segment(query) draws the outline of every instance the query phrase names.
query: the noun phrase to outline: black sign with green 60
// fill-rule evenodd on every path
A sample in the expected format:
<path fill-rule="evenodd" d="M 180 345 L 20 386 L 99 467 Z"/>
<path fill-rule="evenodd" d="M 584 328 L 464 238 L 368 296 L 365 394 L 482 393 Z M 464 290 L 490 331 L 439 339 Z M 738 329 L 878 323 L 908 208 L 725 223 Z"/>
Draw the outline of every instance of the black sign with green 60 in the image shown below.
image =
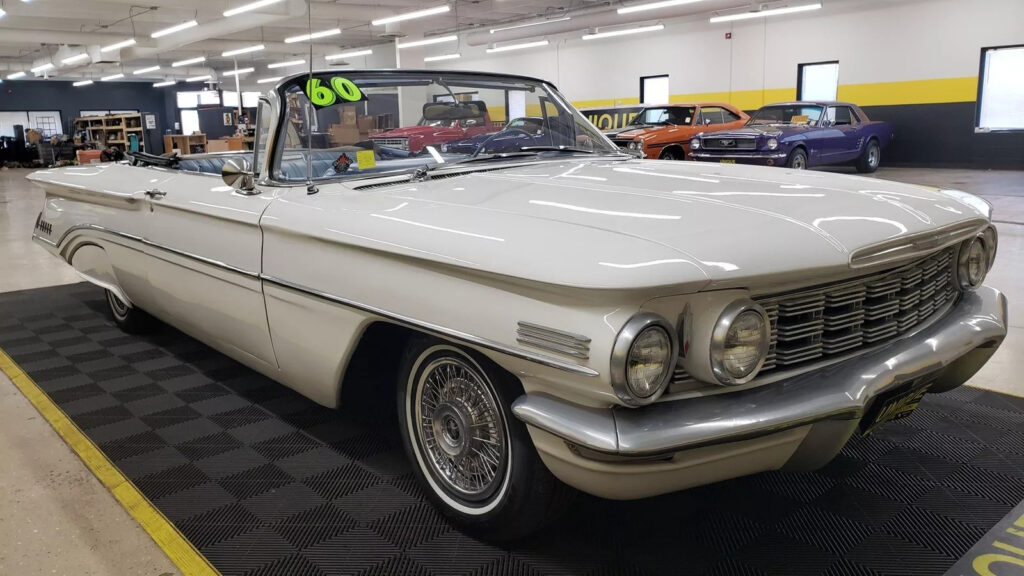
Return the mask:
<path fill-rule="evenodd" d="M 305 93 L 313 105 L 318 108 L 322 108 L 332 106 L 340 101 L 345 102 L 356 102 L 366 100 L 364 93 L 349 79 L 342 77 L 334 77 L 325 83 L 322 79 L 314 78 L 307 80 L 305 87 Z"/>

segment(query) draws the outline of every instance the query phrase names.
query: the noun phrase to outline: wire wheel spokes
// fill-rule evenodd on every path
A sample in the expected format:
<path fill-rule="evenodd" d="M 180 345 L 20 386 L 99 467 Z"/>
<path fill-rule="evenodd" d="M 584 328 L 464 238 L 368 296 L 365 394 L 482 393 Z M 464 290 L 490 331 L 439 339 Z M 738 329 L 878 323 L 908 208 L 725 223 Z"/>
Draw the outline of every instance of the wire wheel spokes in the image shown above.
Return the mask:
<path fill-rule="evenodd" d="M 444 357 L 431 361 L 420 374 L 415 401 L 418 439 L 425 452 L 426 460 L 434 475 L 447 490 L 466 500 L 480 500 L 488 498 L 500 485 L 507 463 L 508 448 L 502 413 L 486 377 L 470 364 L 456 357 Z"/>

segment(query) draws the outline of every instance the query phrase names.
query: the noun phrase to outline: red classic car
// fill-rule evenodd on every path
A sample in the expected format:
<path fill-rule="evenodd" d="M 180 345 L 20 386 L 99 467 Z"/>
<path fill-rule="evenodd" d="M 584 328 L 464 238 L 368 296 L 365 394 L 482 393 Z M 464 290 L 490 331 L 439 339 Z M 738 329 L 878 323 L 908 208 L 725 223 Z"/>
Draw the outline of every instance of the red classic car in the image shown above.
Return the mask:
<path fill-rule="evenodd" d="M 414 126 L 397 128 L 383 133 L 371 135 L 370 139 L 380 146 L 402 150 L 412 153 L 419 153 L 427 146 L 436 146 L 439 150 L 443 143 L 472 137 L 498 131 L 500 127 L 492 123 L 485 103 L 481 101 L 466 102 L 476 108 L 480 112 L 473 117 L 456 120 L 432 120 L 424 117 Z"/>

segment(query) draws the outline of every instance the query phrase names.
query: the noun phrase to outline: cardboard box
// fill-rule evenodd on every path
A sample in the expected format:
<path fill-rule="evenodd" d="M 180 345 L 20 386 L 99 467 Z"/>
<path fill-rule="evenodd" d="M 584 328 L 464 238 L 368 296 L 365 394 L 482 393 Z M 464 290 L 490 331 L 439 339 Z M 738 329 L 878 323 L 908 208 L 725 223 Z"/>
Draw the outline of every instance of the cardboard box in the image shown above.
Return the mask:
<path fill-rule="evenodd" d="M 362 132 L 367 132 L 374 127 L 375 122 L 375 118 L 372 116 L 358 116 L 356 122 L 358 129 Z"/>
<path fill-rule="evenodd" d="M 76 154 L 79 164 L 87 164 L 100 162 L 101 150 L 78 150 Z"/>
<path fill-rule="evenodd" d="M 357 112 L 355 106 L 344 106 L 341 110 L 341 124 L 345 126 L 356 126 L 357 122 Z"/>
<path fill-rule="evenodd" d="M 329 130 L 331 145 L 336 146 L 351 145 L 363 139 L 365 139 L 357 128 L 353 126 L 332 125 Z"/>

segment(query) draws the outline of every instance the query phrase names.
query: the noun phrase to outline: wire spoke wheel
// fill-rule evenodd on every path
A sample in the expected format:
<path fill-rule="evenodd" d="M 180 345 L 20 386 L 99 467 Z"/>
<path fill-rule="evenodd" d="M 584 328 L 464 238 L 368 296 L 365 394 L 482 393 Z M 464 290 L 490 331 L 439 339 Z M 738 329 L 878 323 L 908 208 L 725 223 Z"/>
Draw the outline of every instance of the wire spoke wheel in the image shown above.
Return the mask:
<path fill-rule="evenodd" d="M 509 445 L 503 416 L 491 386 L 484 375 L 473 365 L 457 357 L 446 355 L 431 360 L 419 373 L 413 402 L 415 433 L 430 473 L 448 493 L 464 501 L 477 502 L 488 499 L 502 484 L 508 464 Z"/>

